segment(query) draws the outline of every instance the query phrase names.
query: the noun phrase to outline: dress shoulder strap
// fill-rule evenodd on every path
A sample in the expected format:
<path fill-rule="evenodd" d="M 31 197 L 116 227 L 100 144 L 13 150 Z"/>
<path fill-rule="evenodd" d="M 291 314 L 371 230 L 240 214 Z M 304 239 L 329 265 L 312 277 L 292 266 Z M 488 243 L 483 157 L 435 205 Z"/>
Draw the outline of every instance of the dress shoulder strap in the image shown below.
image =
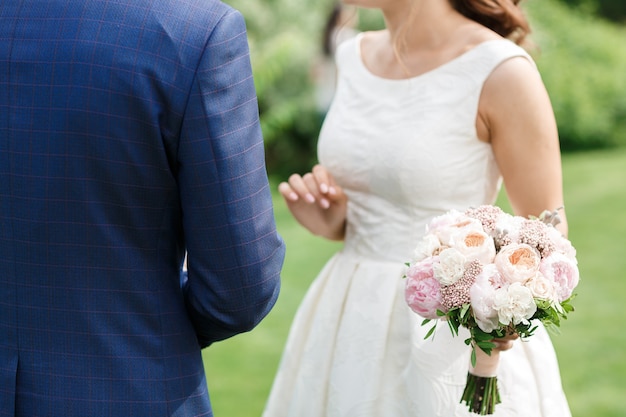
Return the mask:
<path fill-rule="evenodd" d="M 475 51 L 470 51 L 475 53 L 471 54 L 471 58 L 466 61 L 467 66 L 472 69 L 473 76 L 478 78 L 477 81 L 482 84 L 497 67 L 504 62 L 512 58 L 518 57 L 522 57 L 526 59 L 532 64 L 535 69 L 537 68 L 536 64 L 533 59 L 526 50 L 509 40 L 505 39 L 499 39 L 484 42 L 475 47 Z"/>
<path fill-rule="evenodd" d="M 357 35 L 350 38 L 344 41 L 338 45 L 336 50 L 335 57 L 336 63 L 339 69 L 346 68 L 350 63 L 355 64 L 360 57 L 360 43 L 364 33 L 358 33 Z"/>

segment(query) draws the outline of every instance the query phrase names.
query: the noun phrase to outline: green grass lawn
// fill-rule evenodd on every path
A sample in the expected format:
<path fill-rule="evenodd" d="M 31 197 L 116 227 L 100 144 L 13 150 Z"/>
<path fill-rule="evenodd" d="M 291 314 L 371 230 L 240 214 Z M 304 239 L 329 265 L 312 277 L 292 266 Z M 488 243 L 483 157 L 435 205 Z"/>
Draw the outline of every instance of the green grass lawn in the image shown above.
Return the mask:
<path fill-rule="evenodd" d="M 574 417 L 626 417 L 626 328 L 622 325 L 626 320 L 626 309 L 622 300 L 626 293 L 626 149 L 564 155 L 564 184 L 571 241 L 577 249 L 581 275 L 581 280 L 574 303 L 576 310 L 562 326 L 560 334 L 552 337 L 559 357 L 564 387 L 569 399 Z M 325 261 L 341 246 L 312 236 L 293 221 L 282 201 L 277 198 L 275 208 L 278 227 L 287 244 L 287 255 L 283 272 L 282 292 L 276 306 L 264 321 L 254 331 L 214 345 L 204 351 L 205 366 L 216 417 L 256 417 L 260 416 L 272 382 L 293 315 L 308 286 Z M 506 209 L 508 205 L 504 195 L 498 201 Z"/>

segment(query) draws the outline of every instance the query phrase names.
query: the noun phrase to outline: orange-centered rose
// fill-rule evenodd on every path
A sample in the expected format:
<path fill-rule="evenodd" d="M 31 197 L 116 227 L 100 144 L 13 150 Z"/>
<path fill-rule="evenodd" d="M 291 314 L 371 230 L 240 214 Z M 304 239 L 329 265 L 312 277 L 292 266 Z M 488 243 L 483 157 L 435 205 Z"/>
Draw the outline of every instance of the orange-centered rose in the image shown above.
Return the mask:
<path fill-rule="evenodd" d="M 533 277 L 539 268 L 540 262 L 540 257 L 537 251 L 527 244 L 512 244 L 501 249 L 495 258 L 495 264 L 505 281 L 509 283 L 518 282 L 522 283 Z"/>
<path fill-rule="evenodd" d="M 533 268 L 536 263 L 536 257 L 534 253 L 525 247 L 515 249 L 508 257 L 510 263 L 514 266 L 521 267 Z"/>
<path fill-rule="evenodd" d="M 464 240 L 467 247 L 478 247 L 483 245 L 485 241 L 486 236 L 483 234 L 475 232 L 471 232 L 466 235 Z"/>
<path fill-rule="evenodd" d="M 461 230 L 456 234 L 452 236 L 453 247 L 463 254 L 466 258 L 476 260 L 485 265 L 493 262 L 496 252 L 495 245 L 492 238 L 483 231 L 469 229 L 471 230 Z"/>

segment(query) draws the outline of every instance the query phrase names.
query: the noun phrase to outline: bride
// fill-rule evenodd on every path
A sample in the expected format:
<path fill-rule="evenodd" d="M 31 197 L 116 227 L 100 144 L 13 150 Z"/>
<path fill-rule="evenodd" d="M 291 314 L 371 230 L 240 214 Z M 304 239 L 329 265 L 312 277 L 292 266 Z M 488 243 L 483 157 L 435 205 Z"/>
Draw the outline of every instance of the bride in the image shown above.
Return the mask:
<path fill-rule="evenodd" d="M 558 137 L 550 100 L 532 59 L 520 45 L 530 29 L 516 0 L 347 0 L 348 4 L 382 10 L 386 29 L 362 34 L 342 44 L 337 52 L 338 88 L 320 135 L 318 149 L 320 164 L 303 176 L 295 174 L 278 187 L 294 217 L 313 234 L 345 242 L 343 249 L 328 262 L 311 286 L 296 315 L 264 414 L 268 417 L 443 417 L 471 415 L 460 399 L 470 365 L 470 348 L 464 344 L 464 334 L 453 338 L 445 323 L 426 341 L 422 319 L 409 310 L 403 298 L 403 270 L 429 219 L 449 210 L 494 203 L 502 181 L 515 215 L 529 216 L 564 205 Z M 494 416 L 570 417 L 570 412 L 562 388 L 556 355 L 544 327 L 527 340 L 500 339 L 491 357 L 481 357 L 473 371 L 477 373 L 491 361 L 498 361 L 498 380 L 502 399 Z M 561 232 L 568 232 L 565 217 L 562 212 Z"/>

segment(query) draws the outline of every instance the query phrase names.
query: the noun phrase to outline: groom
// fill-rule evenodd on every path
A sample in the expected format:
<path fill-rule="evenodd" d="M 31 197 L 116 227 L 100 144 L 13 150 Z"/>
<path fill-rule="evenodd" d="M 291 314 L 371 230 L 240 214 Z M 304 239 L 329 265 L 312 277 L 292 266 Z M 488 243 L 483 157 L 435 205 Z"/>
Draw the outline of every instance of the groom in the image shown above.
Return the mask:
<path fill-rule="evenodd" d="M 0 5 L 0 416 L 93 417 L 212 416 L 200 348 L 254 328 L 272 307 L 278 295 L 284 245 L 275 228 L 244 22 L 240 14 L 216 0 L 1 0 Z M 188 253 L 188 273 L 180 280 L 181 264 Z"/>

